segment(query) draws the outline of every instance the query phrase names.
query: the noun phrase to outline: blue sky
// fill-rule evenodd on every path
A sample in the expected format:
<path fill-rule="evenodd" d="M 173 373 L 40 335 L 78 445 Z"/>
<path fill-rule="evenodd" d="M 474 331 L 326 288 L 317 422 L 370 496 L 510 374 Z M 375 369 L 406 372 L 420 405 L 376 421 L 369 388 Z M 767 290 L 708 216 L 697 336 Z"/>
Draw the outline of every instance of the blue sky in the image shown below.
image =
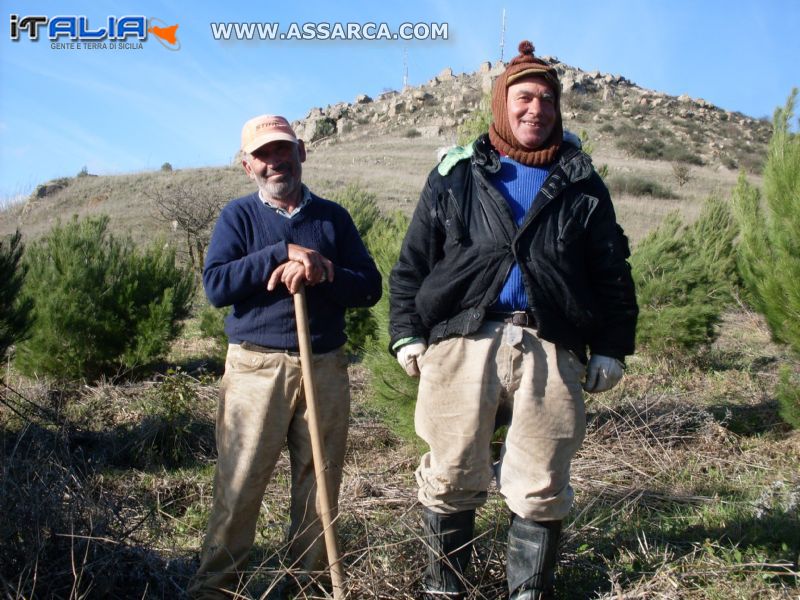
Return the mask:
<path fill-rule="evenodd" d="M 291 120 L 303 117 L 311 107 L 353 100 L 360 92 L 372 95 L 402 87 L 404 52 L 407 56 L 409 84 L 422 84 L 449 66 L 456 72 L 473 72 L 483 60 L 498 60 L 503 7 L 507 15 L 505 59 L 514 55 L 519 40 L 532 39 L 539 54 L 550 55 L 578 68 L 622 75 L 639 85 L 675 95 L 686 94 L 755 117 L 769 116 L 800 83 L 800 0 L 580 0 L 541 2 L 534 0 L 482 1 L 462 0 L 406 1 L 402 3 L 309 1 L 180 3 L 174 0 L 85 2 L 52 3 L 2 0 L 0 39 L 0 200 L 30 193 L 37 184 L 55 177 L 74 175 L 85 166 L 91 173 L 108 174 L 157 169 L 166 161 L 179 168 L 228 164 L 237 150 L 241 124 L 251 116 L 267 112 L 283 114 Z M 178 24 L 179 51 L 166 50 L 152 35 L 139 50 L 83 49 L 52 49 L 46 32 L 34 43 L 23 34 L 17 43 L 10 40 L 10 15 L 85 15 L 92 30 L 103 25 L 108 16 L 141 15 L 160 19 L 163 25 Z M 211 35 L 210 22 L 276 22 L 284 33 L 292 23 L 385 23 L 394 31 L 403 23 L 448 23 L 448 40 L 358 40 L 216 41 Z"/>

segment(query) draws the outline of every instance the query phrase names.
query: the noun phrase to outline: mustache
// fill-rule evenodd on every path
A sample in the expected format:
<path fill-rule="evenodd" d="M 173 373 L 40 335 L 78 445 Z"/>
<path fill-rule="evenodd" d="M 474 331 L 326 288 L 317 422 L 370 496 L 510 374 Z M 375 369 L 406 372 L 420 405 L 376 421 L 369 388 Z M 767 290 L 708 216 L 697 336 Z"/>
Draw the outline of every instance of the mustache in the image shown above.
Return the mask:
<path fill-rule="evenodd" d="M 267 172 L 267 176 L 274 174 L 282 174 L 291 172 L 291 165 L 288 161 L 284 161 L 275 165 L 274 167 L 268 168 Z"/>

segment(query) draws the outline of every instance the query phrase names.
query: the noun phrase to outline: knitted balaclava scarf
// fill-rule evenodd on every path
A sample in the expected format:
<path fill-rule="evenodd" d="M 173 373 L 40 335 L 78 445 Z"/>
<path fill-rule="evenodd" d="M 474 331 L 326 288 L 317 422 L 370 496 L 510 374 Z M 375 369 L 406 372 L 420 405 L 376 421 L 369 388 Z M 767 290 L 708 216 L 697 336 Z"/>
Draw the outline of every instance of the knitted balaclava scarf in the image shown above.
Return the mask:
<path fill-rule="evenodd" d="M 530 166 L 542 166 L 552 163 L 560 147 L 563 136 L 562 120 L 560 108 L 560 96 L 561 88 L 556 70 L 539 58 L 534 57 L 534 45 L 528 41 L 522 41 L 519 46 L 519 55 L 512 59 L 505 71 L 498 77 L 494 84 L 492 99 L 493 122 L 489 130 L 490 141 L 495 148 L 518 162 Z M 509 85 L 526 77 L 535 77 L 543 79 L 552 89 L 555 96 L 556 122 L 550 136 L 539 149 L 529 150 L 523 147 L 513 134 L 509 122 L 507 108 L 507 93 Z"/>

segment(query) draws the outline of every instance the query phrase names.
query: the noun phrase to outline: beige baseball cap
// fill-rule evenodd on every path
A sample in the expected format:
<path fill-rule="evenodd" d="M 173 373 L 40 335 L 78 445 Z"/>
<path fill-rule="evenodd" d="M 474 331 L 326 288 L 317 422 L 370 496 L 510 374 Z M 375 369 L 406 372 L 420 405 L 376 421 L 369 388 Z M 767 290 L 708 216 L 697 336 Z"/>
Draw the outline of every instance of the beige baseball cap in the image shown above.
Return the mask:
<path fill-rule="evenodd" d="M 279 140 L 284 140 L 297 144 L 298 140 L 288 121 L 284 117 L 275 115 L 260 115 L 249 120 L 243 125 L 241 136 L 241 150 L 247 153 L 251 153 L 257 149 L 268 143 Z"/>

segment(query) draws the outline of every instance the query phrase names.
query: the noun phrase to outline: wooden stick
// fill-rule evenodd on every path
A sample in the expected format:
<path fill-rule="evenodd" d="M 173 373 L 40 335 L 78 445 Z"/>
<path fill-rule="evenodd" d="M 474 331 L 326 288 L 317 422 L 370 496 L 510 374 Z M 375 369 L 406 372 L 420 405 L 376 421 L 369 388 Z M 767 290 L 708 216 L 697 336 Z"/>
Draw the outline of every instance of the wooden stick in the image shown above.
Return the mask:
<path fill-rule="evenodd" d="M 310 339 L 310 332 L 307 311 L 305 287 L 301 286 L 294 296 L 294 300 L 302 373 L 308 416 L 309 429 L 322 523 L 332 583 L 334 599 L 339 600 L 343 597 L 344 574 L 339 552 L 335 526 L 331 518 L 332 507 L 325 467 L 323 443 L 320 432 L 313 374 L 313 357 Z"/>

